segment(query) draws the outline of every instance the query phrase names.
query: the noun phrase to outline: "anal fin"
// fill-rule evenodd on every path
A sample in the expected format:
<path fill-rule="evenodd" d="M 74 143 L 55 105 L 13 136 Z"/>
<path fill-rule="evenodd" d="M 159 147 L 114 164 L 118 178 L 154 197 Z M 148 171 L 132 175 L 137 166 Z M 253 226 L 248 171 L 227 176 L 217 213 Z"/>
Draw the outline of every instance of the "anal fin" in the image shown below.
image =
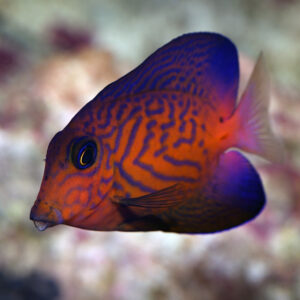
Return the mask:
<path fill-rule="evenodd" d="M 210 187 L 205 191 L 205 199 L 207 199 L 207 215 L 204 214 L 202 220 L 203 227 L 202 232 L 213 232 L 225 230 L 242 224 L 249 221 L 257 216 L 263 208 L 265 203 L 265 196 L 261 180 L 257 172 L 247 159 L 240 153 L 236 151 L 231 151 L 221 155 L 217 169 L 212 179 Z"/>

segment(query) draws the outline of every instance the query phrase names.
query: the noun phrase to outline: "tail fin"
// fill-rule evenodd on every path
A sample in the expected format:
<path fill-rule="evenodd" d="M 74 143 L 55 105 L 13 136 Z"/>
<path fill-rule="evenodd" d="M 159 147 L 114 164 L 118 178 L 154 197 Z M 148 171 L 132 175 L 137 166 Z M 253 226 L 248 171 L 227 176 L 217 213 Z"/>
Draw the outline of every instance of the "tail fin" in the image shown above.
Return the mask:
<path fill-rule="evenodd" d="M 251 153 L 256 154 L 272 162 L 281 162 L 283 159 L 283 150 L 282 146 L 273 133 L 270 127 L 269 120 L 268 111 L 270 99 L 269 91 L 270 89 L 270 83 L 262 53 L 258 59 L 247 86 L 242 96 L 236 111 L 236 116 L 238 120 L 237 147 Z"/>

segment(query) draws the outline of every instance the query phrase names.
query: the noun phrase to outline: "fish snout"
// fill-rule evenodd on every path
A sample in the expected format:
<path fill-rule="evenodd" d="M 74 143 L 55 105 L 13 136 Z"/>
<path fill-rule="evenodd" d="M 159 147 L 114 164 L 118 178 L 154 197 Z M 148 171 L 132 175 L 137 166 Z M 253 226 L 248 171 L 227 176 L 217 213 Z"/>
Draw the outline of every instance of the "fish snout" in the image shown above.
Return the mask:
<path fill-rule="evenodd" d="M 34 223 L 35 227 L 40 231 L 43 231 L 50 227 L 63 223 L 63 219 L 60 211 L 57 209 L 48 205 L 48 204 L 43 203 L 40 198 L 38 198 L 31 209 L 30 214 L 30 218 Z"/>

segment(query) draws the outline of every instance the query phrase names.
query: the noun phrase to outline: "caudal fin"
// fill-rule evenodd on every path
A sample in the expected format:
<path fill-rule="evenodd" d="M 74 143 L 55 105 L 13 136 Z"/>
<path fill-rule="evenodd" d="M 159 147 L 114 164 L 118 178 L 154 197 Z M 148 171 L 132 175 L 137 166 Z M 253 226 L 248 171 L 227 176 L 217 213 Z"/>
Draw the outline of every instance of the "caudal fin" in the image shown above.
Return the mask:
<path fill-rule="evenodd" d="M 274 135 L 270 127 L 268 111 L 270 99 L 270 83 L 262 53 L 258 59 L 247 86 L 242 96 L 236 111 L 236 117 L 238 118 L 237 147 L 247 152 L 253 153 L 273 162 L 281 162 L 283 159 L 283 149 L 281 144 Z"/>

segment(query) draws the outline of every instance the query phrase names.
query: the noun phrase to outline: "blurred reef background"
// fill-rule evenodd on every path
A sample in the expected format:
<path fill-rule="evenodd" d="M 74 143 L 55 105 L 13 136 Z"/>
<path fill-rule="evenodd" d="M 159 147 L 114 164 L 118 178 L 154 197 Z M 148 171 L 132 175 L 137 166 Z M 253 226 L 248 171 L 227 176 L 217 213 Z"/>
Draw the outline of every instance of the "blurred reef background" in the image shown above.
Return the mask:
<path fill-rule="evenodd" d="M 277 300 L 300 299 L 300 37 L 300 0 L 241 1 L 151 0 L 146 1 L 132 0 L 59 0 L 48 1 L 28 0 L 0 0 L 0 235 L 0 299 L 18 300 L 27 299 L 72 299 L 153 300 L 173 299 L 228 300 Z M 274 130 L 282 140 L 286 150 L 285 164 L 272 165 L 259 161 L 255 164 L 263 180 L 269 201 L 262 214 L 252 222 L 234 230 L 214 235 L 180 235 L 157 232 L 147 233 L 89 232 L 61 225 L 40 234 L 29 219 L 29 212 L 37 194 L 41 180 L 47 146 L 53 135 L 65 126 L 73 115 L 106 85 L 132 69 L 157 48 L 180 34 L 195 31 L 213 31 L 222 33 L 231 38 L 239 49 L 242 89 L 261 50 L 264 54 L 272 77 L 271 117 Z"/>

